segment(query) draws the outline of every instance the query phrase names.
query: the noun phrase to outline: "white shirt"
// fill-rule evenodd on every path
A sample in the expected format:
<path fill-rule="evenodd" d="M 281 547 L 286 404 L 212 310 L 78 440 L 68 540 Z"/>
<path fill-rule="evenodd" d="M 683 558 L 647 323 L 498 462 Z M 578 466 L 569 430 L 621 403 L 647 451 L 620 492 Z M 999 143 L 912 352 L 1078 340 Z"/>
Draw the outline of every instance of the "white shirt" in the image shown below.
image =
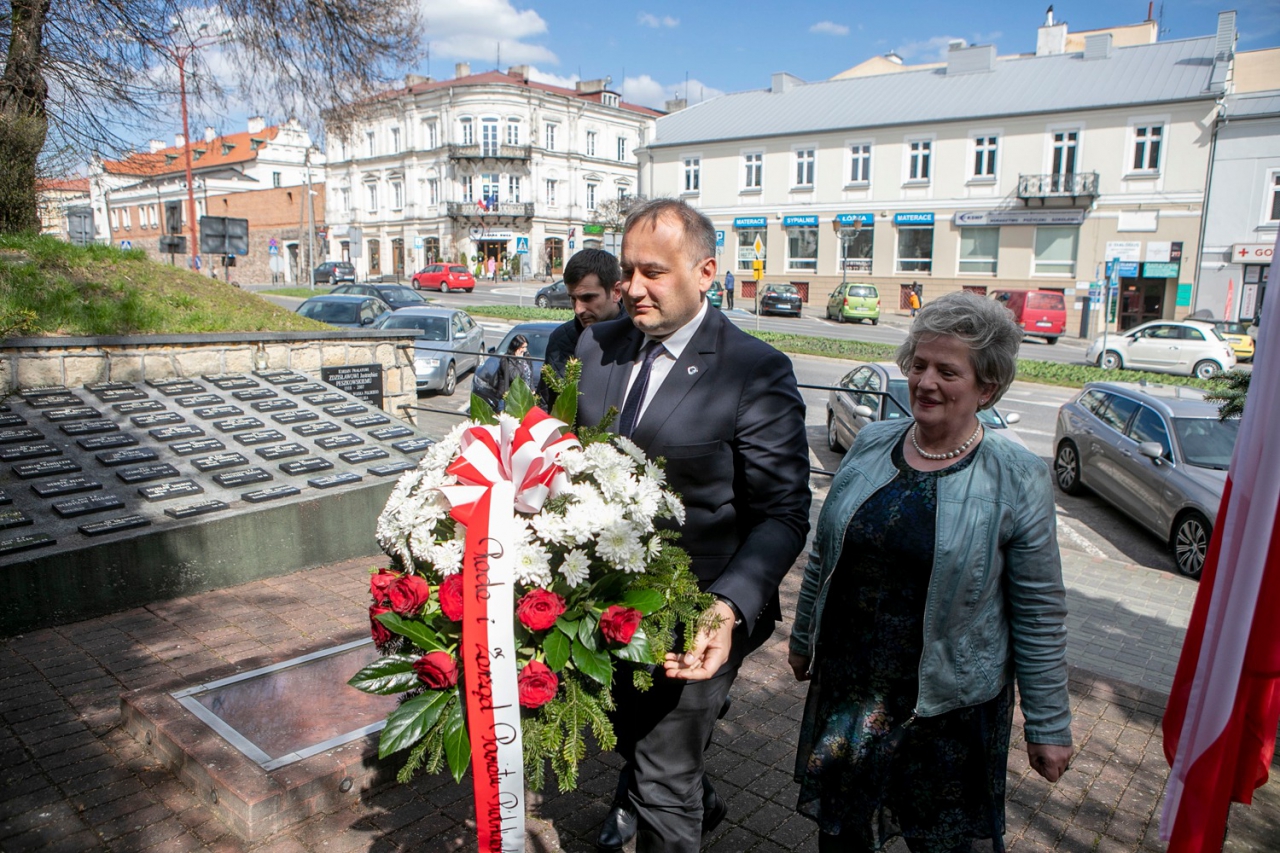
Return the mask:
<path fill-rule="evenodd" d="M 699 310 L 695 317 L 664 340 L 660 342 L 666 351 L 656 357 L 651 367 L 645 395 L 636 418 L 637 425 L 643 416 L 647 408 L 673 367 L 704 321 L 708 308 L 708 301 L 702 298 Z M 642 362 L 638 361 L 633 364 L 627 383 L 627 393 L 629 393 Z M 646 335 L 646 343 L 656 340 Z"/>

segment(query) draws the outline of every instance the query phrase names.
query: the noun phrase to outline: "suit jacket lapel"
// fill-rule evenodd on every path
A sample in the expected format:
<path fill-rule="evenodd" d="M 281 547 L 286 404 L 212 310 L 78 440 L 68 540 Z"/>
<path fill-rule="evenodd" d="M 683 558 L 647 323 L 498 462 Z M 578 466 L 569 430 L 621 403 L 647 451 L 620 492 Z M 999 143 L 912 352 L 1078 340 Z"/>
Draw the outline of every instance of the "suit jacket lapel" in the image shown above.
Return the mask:
<path fill-rule="evenodd" d="M 689 392 L 710 373 L 715 361 L 716 343 L 719 337 L 719 322 L 725 322 L 719 312 L 709 313 L 696 333 L 670 371 L 641 417 L 633 434 L 633 438 L 640 447 L 647 448 L 652 444 L 658 433 Z"/>
<path fill-rule="evenodd" d="M 609 372 L 605 393 L 604 412 L 613 405 L 620 413 L 625 403 L 628 379 L 645 339 L 643 333 L 633 327 L 622 341 L 617 360 Z M 616 431 L 617 423 L 616 419 L 612 428 Z"/>

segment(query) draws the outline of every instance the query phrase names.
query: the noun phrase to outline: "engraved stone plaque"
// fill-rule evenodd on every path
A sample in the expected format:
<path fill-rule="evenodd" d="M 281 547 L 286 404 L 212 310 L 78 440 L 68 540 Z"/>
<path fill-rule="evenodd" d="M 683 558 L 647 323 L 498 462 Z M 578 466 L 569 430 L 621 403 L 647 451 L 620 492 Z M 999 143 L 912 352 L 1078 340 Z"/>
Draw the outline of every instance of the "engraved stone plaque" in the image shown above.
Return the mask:
<path fill-rule="evenodd" d="M 323 409 L 326 413 L 332 416 L 339 417 L 362 414 L 366 413 L 370 410 L 365 406 L 354 402 L 345 403 L 327 406 Z"/>
<path fill-rule="evenodd" d="M 265 429 L 251 432 L 238 433 L 234 436 L 235 440 L 242 445 L 249 446 L 285 441 L 287 436 L 275 429 Z"/>
<path fill-rule="evenodd" d="M 126 415 L 160 411 L 164 409 L 163 403 L 153 400 L 145 400 L 141 401 L 117 404 L 113 406 L 114 410 L 121 414 Z"/>
<path fill-rule="evenodd" d="M 100 396 L 103 392 L 126 390 L 133 390 L 138 387 L 132 383 L 117 381 L 109 381 L 105 382 L 86 384 L 85 387 L 89 392 Z"/>
<path fill-rule="evenodd" d="M 176 397 L 174 402 L 184 407 L 206 407 L 219 405 L 225 402 L 224 398 L 216 394 L 208 393 L 203 394 L 191 395 Z"/>
<path fill-rule="evenodd" d="M 218 484 L 227 488 L 233 488 L 245 485 L 272 480 L 274 475 L 264 469 L 256 467 L 215 475 L 213 478 Z"/>
<path fill-rule="evenodd" d="M 23 526 L 28 526 L 33 524 L 33 519 L 19 509 L 13 508 L 10 509 L 0 510 L 0 530 Z"/>
<path fill-rule="evenodd" d="M 209 453 L 225 450 L 225 444 L 218 439 L 210 437 L 190 441 L 178 442 L 170 445 L 169 449 L 176 454 L 183 457 L 199 453 Z"/>
<path fill-rule="evenodd" d="M 130 417 L 131 422 L 137 427 L 144 428 L 184 423 L 186 418 L 176 412 L 158 412 L 153 414 L 137 415 Z"/>
<path fill-rule="evenodd" d="M 394 442 L 391 446 L 404 453 L 409 454 L 424 451 L 434 444 L 434 440 L 427 438 L 417 438 Z"/>
<path fill-rule="evenodd" d="M 334 467 L 333 463 L 320 457 L 313 456 L 306 459 L 282 463 L 278 466 L 281 471 L 287 474 L 294 475 L 330 470 Z"/>
<path fill-rule="evenodd" d="M 180 520 L 222 510 L 228 509 L 230 505 L 221 500 L 211 499 L 180 507 L 169 508 L 164 510 L 165 514 L 175 519 Z"/>
<path fill-rule="evenodd" d="M 2 490 L 0 490 L 0 505 L 8 505 L 12 503 L 12 499 Z"/>
<path fill-rule="evenodd" d="M 339 454 L 339 458 L 349 464 L 358 464 L 388 458 L 390 454 L 385 449 L 374 447 L 368 447 L 355 450 L 345 451 Z"/>
<path fill-rule="evenodd" d="M 23 426 L 28 422 L 21 416 L 10 412 L 5 414 L 0 414 L 0 427 L 6 427 Z"/>
<path fill-rule="evenodd" d="M 272 461 L 308 454 L 309 450 L 305 446 L 295 443 L 286 443 L 257 449 L 255 452 L 264 459 Z"/>
<path fill-rule="evenodd" d="M 0 431 L 0 445 L 6 445 L 21 442 L 38 441 L 44 438 L 44 434 L 37 430 L 32 428 L 19 428 Z"/>
<path fill-rule="evenodd" d="M 379 428 L 370 431 L 370 435 L 378 440 L 385 441 L 414 435 L 413 430 L 398 425 Z"/>
<path fill-rule="evenodd" d="M 202 472 L 215 471 L 248 464 L 249 460 L 243 454 L 232 451 L 230 452 L 218 453 L 207 456 L 195 458 L 191 460 L 193 467 Z"/>
<path fill-rule="evenodd" d="M 347 471 L 328 475 L 308 480 L 308 484 L 317 489 L 326 489 L 350 483 L 359 482 L 363 479 L 361 475 Z"/>
<path fill-rule="evenodd" d="M 56 540 L 45 533 L 35 533 L 0 539 L 0 555 L 19 552 L 30 549 L 57 544 Z"/>
<path fill-rule="evenodd" d="M 311 437 L 340 431 L 341 427 L 334 423 L 327 421 L 304 424 L 293 428 L 293 432 L 304 437 Z"/>
<path fill-rule="evenodd" d="M 95 392 L 97 397 L 104 403 L 109 404 L 146 399 L 147 395 L 141 390 L 131 386 L 127 388 L 110 389 L 99 392 Z"/>
<path fill-rule="evenodd" d="M 316 445 L 323 449 L 330 450 L 359 445 L 364 444 L 364 440 L 359 436 L 348 433 L 343 435 L 333 436 L 328 436 L 316 440 Z"/>
<path fill-rule="evenodd" d="M 56 386 L 49 386 L 41 388 L 28 390 L 21 393 L 23 398 L 29 401 L 34 398 L 50 395 L 71 393 L 69 389 L 65 386 L 58 385 Z"/>
<path fill-rule="evenodd" d="M 149 502 L 155 502 L 204 493 L 203 488 L 193 480 L 185 479 L 138 488 L 138 493 Z"/>
<path fill-rule="evenodd" d="M 304 400 L 313 405 L 335 404 L 343 401 L 347 399 L 343 394 L 335 392 L 330 392 L 326 393 L 318 393 L 305 396 Z"/>
<path fill-rule="evenodd" d="M 191 381 L 183 381 L 164 384 L 156 386 L 156 390 L 162 394 L 169 397 L 184 395 L 204 393 L 207 389 L 203 386 Z"/>
<path fill-rule="evenodd" d="M 190 424 L 177 426 L 156 428 L 149 431 L 149 435 L 155 440 L 163 443 L 180 439 L 188 439 L 200 437 L 205 435 L 205 431 L 198 426 Z"/>
<path fill-rule="evenodd" d="M 60 516 L 65 518 L 120 508 L 125 505 L 119 497 L 108 494 L 94 494 L 54 501 L 51 505 L 53 510 Z"/>
<path fill-rule="evenodd" d="M 301 490 L 295 486 L 283 485 L 249 492 L 240 494 L 242 499 L 251 503 L 258 503 L 282 498 L 300 494 Z"/>
<path fill-rule="evenodd" d="M 6 447 L 0 451 L 0 460 L 7 461 L 17 461 L 58 455 L 62 454 L 62 450 L 53 444 L 45 443 L 38 444 L 24 444 Z"/>
<path fill-rule="evenodd" d="M 285 386 L 285 390 L 290 393 L 302 395 L 303 394 L 311 394 L 325 392 L 327 389 L 325 385 L 315 382 L 308 382 L 303 384 Z"/>
<path fill-rule="evenodd" d="M 132 435 L 120 433 L 77 439 L 77 445 L 88 451 L 134 446 L 138 444 L 138 439 Z"/>
<path fill-rule="evenodd" d="M 289 412 L 273 415 L 272 419 L 276 422 L 283 425 L 287 425 L 318 420 L 320 416 L 313 411 L 303 410 Z"/>
<path fill-rule="evenodd" d="M 79 526 L 78 530 L 84 535 L 89 536 L 101 535 L 148 526 L 152 523 L 143 516 L 134 514 L 87 523 Z"/>
<path fill-rule="evenodd" d="M 112 421 L 104 420 L 88 420 L 59 425 L 59 429 L 68 436 L 86 435 L 119 431 L 119 425 Z"/>
<path fill-rule="evenodd" d="M 152 448 L 135 448 L 131 449 L 113 451 L 96 454 L 96 458 L 99 463 L 111 467 L 133 463 L 146 462 L 158 459 L 158 453 Z"/>
<path fill-rule="evenodd" d="M 394 475 L 412 469 L 416 467 L 416 463 L 408 460 L 399 460 L 401 461 L 372 466 L 367 469 L 369 473 L 382 477 Z"/>
<path fill-rule="evenodd" d="M 375 413 L 348 418 L 344 421 L 353 428 L 364 428 L 368 427 L 379 426 L 390 423 L 390 419 L 386 416 L 381 414 Z"/>
<path fill-rule="evenodd" d="M 258 382 L 246 376 L 242 375 L 211 376 L 207 375 L 202 377 L 220 389 L 229 391 L 233 390 L 260 387 Z"/>
<path fill-rule="evenodd" d="M 130 484 L 171 477 L 177 477 L 180 472 L 172 465 L 168 463 L 149 463 L 116 470 L 117 477 L 125 483 Z"/>
<path fill-rule="evenodd" d="M 252 408 L 256 411 L 262 413 L 268 413 L 289 410 L 297 408 L 297 403 L 291 400 L 280 398 L 253 403 Z"/>
<path fill-rule="evenodd" d="M 88 491 L 94 491 L 103 488 L 102 483 L 90 477 L 81 475 L 81 476 L 64 477 L 32 484 L 31 488 L 37 495 L 43 498 L 48 498 Z"/>
<path fill-rule="evenodd" d="M 100 418 L 102 412 L 89 406 L 74 406 L 65 408 L 52 409 L 43 412 L 45 418 L 51 422 L 58 423 L 75 420 L 82 420 Z"/>
<path fill-rule="evenodd" d="M 71 459 L 58 459 L 14 465 L 12 469 L 15 475 L 22 479 L 30 479 L 44 477 L 59 474 L 80 472 L 82 469 L 80 465 Z"/>
<path fill-rule="evenodd" d="M 217 419 L 226 418 L 243 415 L 243 409 L 233 405 L 221 405 L 219 406 L 210 406 L 197 408 L 193 410 L 193 414 L 204 419 Z"/>
<path fill-rule="evenodd" d="M 257 418 L 251 417 L 237 417 L 213 422 L 213 426 L 221 432 L 227 433 L 258 429 L 263 428 L 263 422 Z"/>
<path fill-rule="evenodd" d="M 279 370 L 255 371 L 254 375 L 273 385 L 285 385 L 297 383 L 304 383 L 309 381 L 307 377 L 290 370 L 283 369 Z"/>
<path fill-rule="evenodd" d="M 246 402 L 250 401 L 270 399 L 278 397 L 277 392 L 273 390 L 264 388 L 260 389 L 237 391 L 232 395 L 235 399 Z"/>
<path fill-rule="evenodd" d="M 78 406 L 84 403 L 83 399 L 72 393 L 53 393 L 38 395 L 24 395 L 24 399 L 31 407 L 40 409 Z"/>

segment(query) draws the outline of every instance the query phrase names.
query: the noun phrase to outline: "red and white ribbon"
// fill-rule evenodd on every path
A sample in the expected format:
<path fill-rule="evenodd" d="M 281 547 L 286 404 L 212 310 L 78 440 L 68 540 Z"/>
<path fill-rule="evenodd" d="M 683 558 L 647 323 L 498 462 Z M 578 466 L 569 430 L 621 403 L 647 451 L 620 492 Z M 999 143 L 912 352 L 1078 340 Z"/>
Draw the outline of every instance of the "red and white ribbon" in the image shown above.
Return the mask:
<path fill-rule="evenodd" d="M 459 456 L 446 469 L 460 484 L 440 488 L 451 505 L 451 517 L 466 527 L 463 567 L 463 624 L 460 654 L 463 662 L 479 851 L 519 853 L 525 849 L 523 763 L 514 633 L 515 510 L 536 514 L 547 498 L 554 496 L 569 482 L 557 463 L 559 453 L 581 445 L 571 433 L 560 434 L 565 424 L 534 407 L 518 425 L 476 426 L 464 432 Z"/>

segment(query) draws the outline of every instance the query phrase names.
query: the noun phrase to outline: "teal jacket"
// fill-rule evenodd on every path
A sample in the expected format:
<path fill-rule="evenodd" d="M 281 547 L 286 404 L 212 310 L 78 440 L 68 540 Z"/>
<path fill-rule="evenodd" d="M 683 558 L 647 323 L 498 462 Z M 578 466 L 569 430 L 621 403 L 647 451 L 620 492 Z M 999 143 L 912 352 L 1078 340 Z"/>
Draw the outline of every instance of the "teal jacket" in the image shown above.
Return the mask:
<path fill-rule="evenodd" d="M 1016 676 L 1028 742 L 1069 745 L 1071 718 L 1066 665 L 1065 595 L 1056 536 L 1055 508 L 1049 471 L 1040 458 L 989 430 L 969 467 L 939 480 L 934 564 L 927 595 L 916 715 L 927 717 L 990 700 Z M 813 547 L 803 579 L 789 651 L 810 659 L 810 673 L 817 664 L 814 652 L 833 569 L 839 563 L 848 521 L 864 501 L 898 474 L 890 455 L 913 421 L 875 422 L 863 428 L 836 474 L 820 514 Z"/>

